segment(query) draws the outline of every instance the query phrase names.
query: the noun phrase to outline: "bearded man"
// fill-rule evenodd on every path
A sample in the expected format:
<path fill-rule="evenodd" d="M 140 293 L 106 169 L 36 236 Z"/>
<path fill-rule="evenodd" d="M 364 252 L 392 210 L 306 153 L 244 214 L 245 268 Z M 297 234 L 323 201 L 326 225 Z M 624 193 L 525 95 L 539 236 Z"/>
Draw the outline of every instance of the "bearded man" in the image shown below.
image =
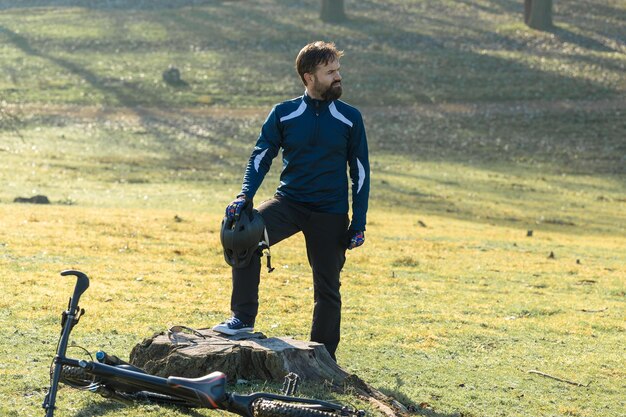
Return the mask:
<path fill-rule="evenodd" d="M 363 244 L 369 195 L 370 174 L 366 135 L 361 114 L 357 109 L 340 100 L 342 89 L 339 60 L 344 54 L 331 43 L 319 41 L 306 45 L 296 57 L 296 69 L 305 87 L 304 95 L 275 105 L 265 121 L 245 171 L 241 192 L 225 211 L 227 219 L 236 219 L 253 199 L 275 157 L 282 149 L 282 168 L 279 185 L 273 198 L 262 203 L 257 209 L 265 224 L 269 240 L 268 245 L 273 245 L 299 232 L 304 233 L 308 260 L 313 272 L 314 300 L 311 340 L 324 344 L 333 359 L 340 339 L 341 304 L 340 287 L 340 274 L 346 259 L 346 249 L 353 249 Z M 215 326 L 213 330 L 229 335 L 253 331 L 259 305 L 258 296 L 261 261 L 259 252 L 245 267 L 232 268 L 231 318 Z M 352 219 L 349 218 L 349 185 L 348 174 L 351 181 Z"/>

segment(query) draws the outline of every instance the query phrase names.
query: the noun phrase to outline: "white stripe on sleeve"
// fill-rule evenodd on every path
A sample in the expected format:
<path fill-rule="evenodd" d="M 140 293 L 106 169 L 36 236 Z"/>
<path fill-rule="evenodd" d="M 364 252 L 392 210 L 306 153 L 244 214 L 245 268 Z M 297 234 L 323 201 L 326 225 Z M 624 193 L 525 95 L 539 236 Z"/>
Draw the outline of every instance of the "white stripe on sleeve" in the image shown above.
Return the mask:
<path fill-rule="evenodd" d="M 257 173 L 258 171 L 259 173 L 259 169 L 261 161 L 266 154 L 268 150 L 269 149 L 265 149 L 265 150 L 256 156 L 254 160 L 254 167 Z"/>
<path fill-rule="evenodd" d="M 362 164 L 358 158 L 357 157 L 358 175 L 358 181 L 357 194 L 359 193 L 364 183 L 365 179 L 365 170 Z"/>

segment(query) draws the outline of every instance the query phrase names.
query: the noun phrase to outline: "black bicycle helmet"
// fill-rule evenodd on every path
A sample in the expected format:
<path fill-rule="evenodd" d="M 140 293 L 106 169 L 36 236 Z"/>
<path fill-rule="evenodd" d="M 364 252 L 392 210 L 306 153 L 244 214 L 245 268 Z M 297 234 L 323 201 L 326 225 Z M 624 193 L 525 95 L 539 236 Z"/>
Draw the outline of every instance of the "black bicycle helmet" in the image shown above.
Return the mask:
<path fill-rule="evenodd" d="M 257 210 L 253 209 L 251 204 L 243 209 L 238 219 L 230 219 L 225 216 L 222 222 L 220 237 L 223 248 L 225 261 L 231 266 L 235 268 L 243 268 L 248 265 L 252 257 L 259 249 L 259 245 L 262 240 L 265 227 L 262 217 Z"/>

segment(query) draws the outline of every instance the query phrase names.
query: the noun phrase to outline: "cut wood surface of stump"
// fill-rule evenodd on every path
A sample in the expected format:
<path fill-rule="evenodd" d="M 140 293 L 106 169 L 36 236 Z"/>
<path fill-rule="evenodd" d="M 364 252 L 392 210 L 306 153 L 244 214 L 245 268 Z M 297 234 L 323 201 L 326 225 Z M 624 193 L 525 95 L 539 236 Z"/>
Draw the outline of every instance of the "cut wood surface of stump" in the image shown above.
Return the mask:
<path fill-rule="evenodd" d="M 246 333 L 230 336 L 221 334 L 209 329 L 199 329 L 196 334 L 179 332 L 163 332 L 146 339 L 134 347 L 130 355 L 130 363 L 143 369 L 148 373 L 160 376 L 181 376 L 191 378 L 203 376 L 215 371 L 223 372 L 231 383 L 241 379 L 282 382 L 287 374 L 291 372 L 296 373 L 304 383 L 323 383 L 337 391 L 343 391 L 347 389 L 372 403 L 386 415 L 393 416 L 401 415 L 407 412 L 407 408 L 392 398 L 371 387 L 358 377 L 343 370 L 330 356 L 322 343 L 301 341 L 288 337 L 267 337 L 261 333 Z"/>

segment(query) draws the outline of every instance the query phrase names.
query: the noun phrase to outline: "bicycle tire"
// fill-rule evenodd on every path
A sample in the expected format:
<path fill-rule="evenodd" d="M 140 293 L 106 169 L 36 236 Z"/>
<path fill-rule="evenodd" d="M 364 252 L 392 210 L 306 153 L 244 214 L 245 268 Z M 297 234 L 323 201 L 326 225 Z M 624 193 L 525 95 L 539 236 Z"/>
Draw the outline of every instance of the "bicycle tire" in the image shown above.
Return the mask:
<path fill-rule="evenodd" d="M 64 383 L 70 386 L 79 388 L 80 387 L 86 387 L 90 385 L 94 382 L 94 377 L 88 373 L 82 368 L 73 366 L 63 365 L 61 371 L 60 378 L 60 382 Z"/>
<path fill-rule="evenodd" d="M 252 412 L 255 417 L 336 417 L 342 415 L 340 411 L 335 412 L 312 408 L 304 404 L 293 403 L 262 399 L 256 401 L 253 405 L 253 410 Z"/>

